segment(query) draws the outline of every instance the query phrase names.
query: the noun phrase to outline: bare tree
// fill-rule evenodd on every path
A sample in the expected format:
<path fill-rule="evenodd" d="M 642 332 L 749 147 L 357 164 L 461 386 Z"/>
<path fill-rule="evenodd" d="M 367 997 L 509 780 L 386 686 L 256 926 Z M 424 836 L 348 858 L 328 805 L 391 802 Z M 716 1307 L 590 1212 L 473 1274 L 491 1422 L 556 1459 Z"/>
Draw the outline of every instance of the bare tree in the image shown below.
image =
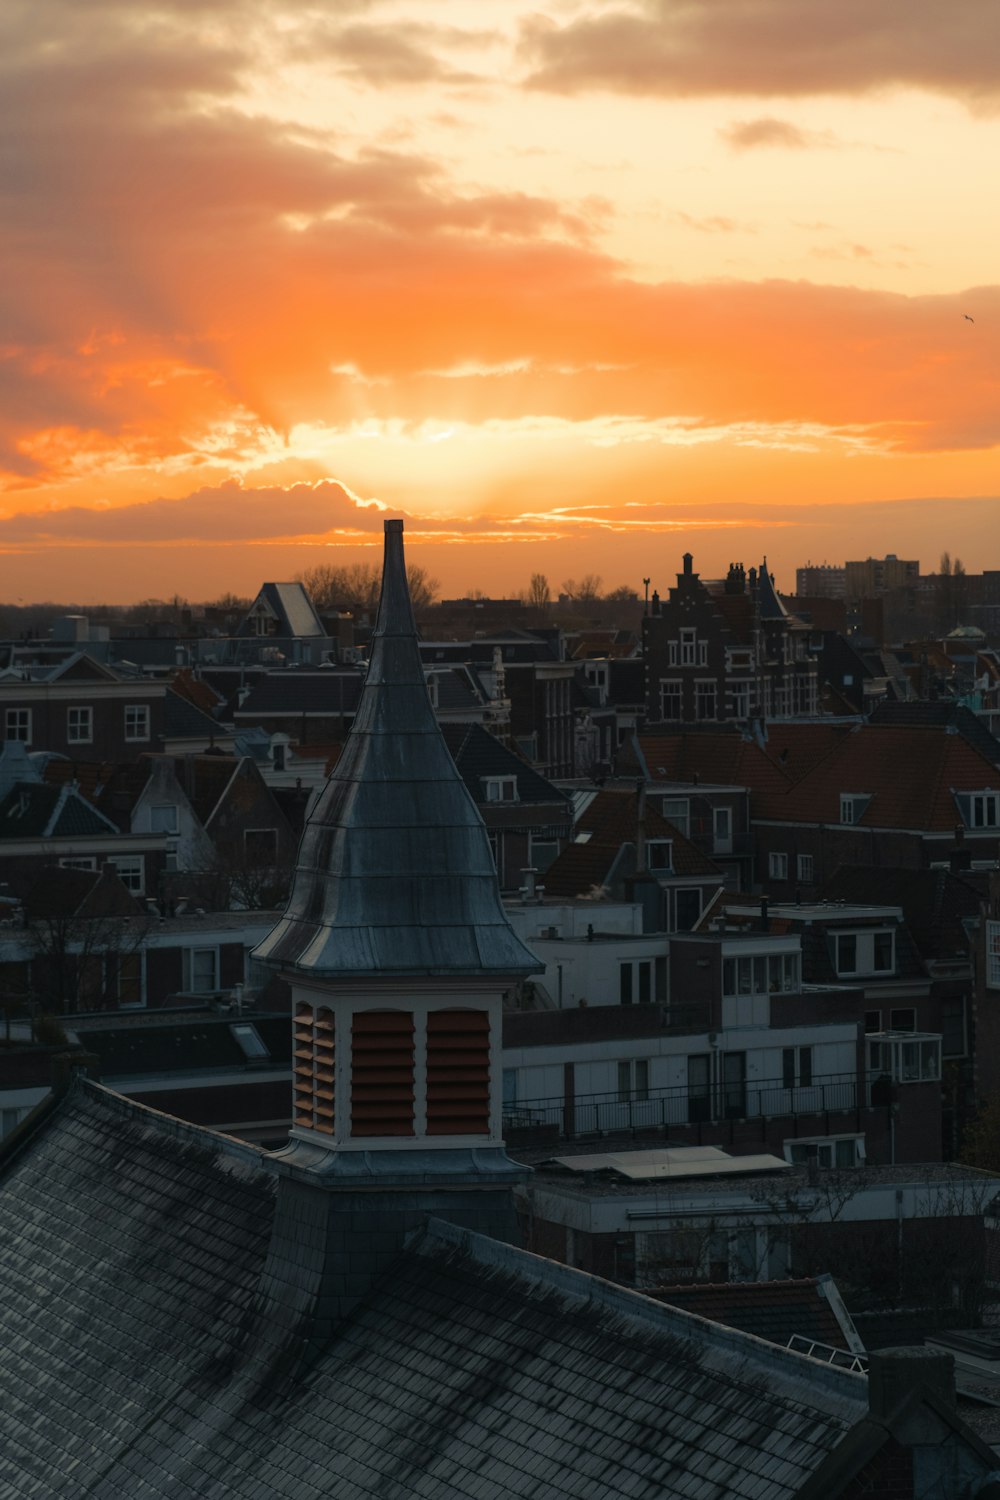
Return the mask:
<path fill-rule="evenodd" d="M 359 564 L 343 565 L 321 564 L 296 575 L 309 594 L 316 609 L 322 614 L 347 605 L 371 614 L 377 609 L 381 586 L 381 570 L 373 564 Z M 414 609 L 422 609 L 433 603 L 440 585 L 421 565 L 410 565 L 406 571 Z"/>
<path fill-rule="evenodd" d="M 90 871 L 50 870 L 25 902 L 25 936 L 29 957 L 29 1003 L 44 1013 L 71 1014 L 87 1010 L 111 1008 L 140 1001 L 141 969 L 140 951 L 149 928 L 149 919 L 112 870 L 95 878 Z"/>
<path fill-rule="evenodd" d="M 526 600 L 529 607 L 540 610 L 548 607 L 551 601 L 549 581 L 544 574 L 537 572 L 532 574 Z"/>
<path fill-rule="evenodd" d="M 562 591 L 579 604 L 591 606 L 600 598 L 602 579 L 600 575 L 588 574 L 579 580 L 569 579 L 563 581 Z"/>

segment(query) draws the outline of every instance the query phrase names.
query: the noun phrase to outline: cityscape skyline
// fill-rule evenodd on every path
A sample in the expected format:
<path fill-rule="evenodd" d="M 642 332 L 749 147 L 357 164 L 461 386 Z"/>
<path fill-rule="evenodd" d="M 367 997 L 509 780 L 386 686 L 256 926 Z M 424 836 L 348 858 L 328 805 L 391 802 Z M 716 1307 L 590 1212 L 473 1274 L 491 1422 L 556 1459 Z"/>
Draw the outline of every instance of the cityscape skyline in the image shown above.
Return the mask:
<path fill-rule="evenodd" d="M 598 572 L 610 588 L 651 575 L 666 587 L 685 549 L 706 577 L 766 557 L 786 590 L 805 559 L 900 552 L 931 571 L 943 549 L 983 568 L 997 564 L 995 465 L 1000 299 L 992 253 L 999 209 L 983 185 L 1000 143 L 995 69 L 1000 19 L 981 4 L 842 6 L 827 14 L 786 0 L 604 1 L 539 8 L 488 0 L 470 17 L 447 0 L 374 0 L 325 14 L 288 3 L 105 3 L 87 14 L 62 0 L 6 7 L 0 68 L 13 167 L 4 177 L 3 383 L 0 447 L 0 596 L 129 602 L 160 593 L 166 576 L 194 598 L 254 590 L 261 577 L 291 577 L 321 561 L 375 561 L 384 516 L 404 516 L 412 555 L 454 597 L 472 585 L 507 596 L 541 570 L 553 581 Z"/>

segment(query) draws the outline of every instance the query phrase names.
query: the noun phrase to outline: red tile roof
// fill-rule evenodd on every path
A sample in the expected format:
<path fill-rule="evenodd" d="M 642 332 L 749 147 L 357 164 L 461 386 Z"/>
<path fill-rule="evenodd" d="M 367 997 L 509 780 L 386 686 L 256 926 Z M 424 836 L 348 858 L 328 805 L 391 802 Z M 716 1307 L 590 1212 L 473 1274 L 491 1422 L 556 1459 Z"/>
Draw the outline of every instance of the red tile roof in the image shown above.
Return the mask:
<path fill-rule="evenodd" d="M 606 788 L 594 798 L 579 819 L 577 831 L 591 834 L 586 842 L 568 844 L 545 873 L 544 883 L 547 895 L 571 897 L 588 894 L 592 888 L 604 886 L 624 844 L 635 845 L 638 828 L 638 794 L 634 791 Z M 645 835 L 648 840 L 671 839 L 673 873 L 686 876 L 721 876 L 718 868 L 653 807 L 647 804 L 645 816 Z"/>

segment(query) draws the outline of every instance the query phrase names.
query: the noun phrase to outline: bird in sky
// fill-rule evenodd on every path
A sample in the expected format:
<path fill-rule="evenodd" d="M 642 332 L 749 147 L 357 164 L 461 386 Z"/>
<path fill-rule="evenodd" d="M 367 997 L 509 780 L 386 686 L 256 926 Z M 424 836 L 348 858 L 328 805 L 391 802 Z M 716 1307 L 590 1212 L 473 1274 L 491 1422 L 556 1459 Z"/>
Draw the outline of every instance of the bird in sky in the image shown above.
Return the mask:
<path fill-rule="evenodd" d="M 970 321 L 970 323 L 974 323 L 974 319 L 968 314 L 964 314 L 963 316 L 965 320 Z"/>

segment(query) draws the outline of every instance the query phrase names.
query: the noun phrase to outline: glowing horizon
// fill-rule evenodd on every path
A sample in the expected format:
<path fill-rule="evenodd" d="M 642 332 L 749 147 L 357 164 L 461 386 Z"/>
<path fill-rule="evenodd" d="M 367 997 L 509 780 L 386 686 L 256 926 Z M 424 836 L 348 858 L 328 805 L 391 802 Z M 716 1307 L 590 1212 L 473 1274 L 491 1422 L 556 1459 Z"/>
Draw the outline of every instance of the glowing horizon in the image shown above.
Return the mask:
<path fill-rule="evenodd" d="M 1000 14 L 976 1 L 879 0 L 822 7 L 781 0 L 552 0 L 545 11 L 517 0 L 346 0 L 329 12 L 289 0 L 107 0 L 86 14 L 70 0 L 11 0 L 0 19 L 2 103 L 13 156 L 3 178 L 4 318 L 0 341 L 0 597 L 117 602 L 176 592 L 201 600 L 297 573 L 328 556 L 369 557 L 383 513 L 406 516 L 408 547 L 450 594 L 516 594 L 538 570 L 552 581 L 597 572 L 608 585 L 668 587 L 686 549 L 706 577 L 764 556 L 789 591 L 797 564 L 896 551 L 931 571 L 945 548 L 975 571 L 1000 565 L 996 470 L 1000 425 L 1000 288 L 993 263 L 1000 208 L 987 185 L 1000 145 Z"/>

